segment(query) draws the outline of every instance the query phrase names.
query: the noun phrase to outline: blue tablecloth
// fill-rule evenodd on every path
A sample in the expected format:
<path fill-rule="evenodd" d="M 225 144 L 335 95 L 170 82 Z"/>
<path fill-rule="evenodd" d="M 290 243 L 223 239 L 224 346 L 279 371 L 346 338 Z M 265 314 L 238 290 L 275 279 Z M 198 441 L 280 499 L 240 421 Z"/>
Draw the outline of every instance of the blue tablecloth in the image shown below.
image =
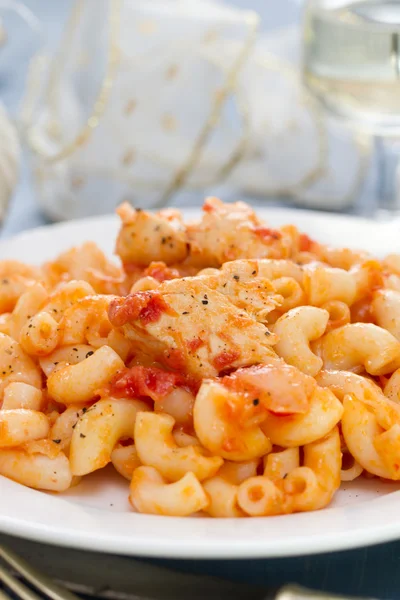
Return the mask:
<path fill-rule="evenodd" d="M 198 573 L 203 572 L 237 580 L 274 585 L 279 585 L 289 582 L 297 582 L 315 589 L 394 599 L 400 598 L 400 541 L 371 548 L 332 554 L 289 559 L 237 561 L 159 561 L 166 565 Z M 8 236 L 22 230 L 43 224 L 47 221 L 40 212 L 33 197 L 28 168 L 23 166 L 20 181 L 14 197 L 1 236 Z M 27 0 L 26 3 L 43 21 L 50 45 L 58 39 L 67 8 L 72 4 L 67 0 L 59 0 L 51 2 L 40 0 Z M 288 1 L 264 0 L 233 0 L 236 5 L 251 6 L 265 13 L 268 23 L 283 24 L 285 20 L 284 9 Z M 0 97 L 6 104 L 10 110 L 14 111 L 21 93 L 20 84 L 7 78 L 3 82 L 0 75 Z M 12 66 L 15 71 L 20 65 Z"/>

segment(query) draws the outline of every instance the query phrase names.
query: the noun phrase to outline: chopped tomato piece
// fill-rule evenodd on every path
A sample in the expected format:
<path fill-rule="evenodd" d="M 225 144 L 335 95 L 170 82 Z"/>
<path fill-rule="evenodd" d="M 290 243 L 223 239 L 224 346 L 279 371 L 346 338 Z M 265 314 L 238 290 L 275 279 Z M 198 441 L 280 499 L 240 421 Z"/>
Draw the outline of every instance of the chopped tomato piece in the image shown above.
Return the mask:
<path fill-rule="evenodd" d="M 187 345 L 189 352 L 196 352 L 200 347 L 204 345 L 204 341 L 199 338 L 192 338 L 194 339 L 188 341 L 187 344 Z"/>
<path fill-rule="evenodd" d="M 263 241 L 268 242 L 275 240 L 279 240 L 282 238 L 282 234 L 280 231 L 273 229 L 265 227 L 255 227 L 255 232 Z"/>
<path fill-rule="evenodd" d="M 177 373 L 169 372 L 159 368 L 155 367 L 134 366 L 118 374 L 116 378 L 111 385 L 111 394 L 132 397 L 148 397 L 157 402 L 166 396 L 176 387 L 184 385 L 185 381 L 184 377 Z"/>
<path fill-rule="evenodd" d="M 175 279 L 180 277 L 180 274 L 178 270 L 173 268 L 168 267 L 164 262 L 152 262 L 147 269 L 146 268 L 142 276 L 150 276 L 152 277 L 161 283 L 167 280 Z"/>
<path fill-rule="evenodd" d="M 156 367 L 146 367 L 139 365 L 128 368 L 118 373 L 110 385 L 109 394 L 116 396 L 124 396 L 136 398 L 149 397 L 155 402 L 160 402 L 176 388 L 182 388 L 194 394 L 198 392 L 199 383 L 188 376 Z"/>
<path fill-rule="evenodd" d="M 315 242 L 309 236 L 305 234 L 301 234 L 299 238 L 299 251 L 310 252 Z"/>
<path fill-rule="evenodd" d="M 122 326 L 134 320 L 140 319 L 144 325 L 149 323 L 158 321 L 162 314 L 168 311 L 168 306 L 160 295 L 156 291 L 140 291 L 123 298 L 117 298 L 111 302 L 108 313 L 111 323 L 115 326 Z"/>
<path fill-rule="evenodd" d="M 231 366 L 234 362 L 240 358 L 240 352 L 236 350 L 232 350 L 228 351 L 223 351 L 214 357 L 213 364 L 218 371 L 222 371 L 227 368 Z"/>
<path fill-rule="evenodd" d="M 213 205 L 210 201 L 211 200 L 207 198 L 204 203 L 202 208 L 203 212 L 214 212 L 215 210 L 214 206 Z"/>
<path fill-rule="evenodd" d="M 175 370 L 181 371 L 185 369 L 186 363 L 185 355 L 181 349 L 175 348 L 165 350 L 162 357 L 160 357 L 160 361 L 168 367 Z"/>

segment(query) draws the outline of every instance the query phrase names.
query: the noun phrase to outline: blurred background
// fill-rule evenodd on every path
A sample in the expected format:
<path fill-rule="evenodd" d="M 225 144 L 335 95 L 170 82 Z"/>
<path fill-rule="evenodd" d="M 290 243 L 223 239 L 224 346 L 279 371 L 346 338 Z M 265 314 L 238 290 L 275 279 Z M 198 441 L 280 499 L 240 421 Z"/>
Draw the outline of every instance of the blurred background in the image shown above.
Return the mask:
<path fill-rule="evenodd" d="M 0 98 L 11 121 L 15 123 L 23 146 L 20 154 L 6 123 L 3 136 L 6 157 L 0 157 L 0 176 L 7 180 L 6 192 L 0 198 L 5 215 L 7 198 L 11 198 L 3 235 L 47 222 L 112 212 L 119 203 L 126 200 L 137 206 L 152 207 L 198 205 L 207 194 L 221 195 L 225 200 L 242 198 L 262 205 L 271 204 L 372 215 L 377 178 L 371 133 L 353 129 L 327 114 L 316 99 L 303 86 L 300 69 L 302 53 L 301 0 L 185 0 L 158 0 L 132 1 L 100 0 L 44 2 L 40 0 L 2 1 L 0 5 Z"/>

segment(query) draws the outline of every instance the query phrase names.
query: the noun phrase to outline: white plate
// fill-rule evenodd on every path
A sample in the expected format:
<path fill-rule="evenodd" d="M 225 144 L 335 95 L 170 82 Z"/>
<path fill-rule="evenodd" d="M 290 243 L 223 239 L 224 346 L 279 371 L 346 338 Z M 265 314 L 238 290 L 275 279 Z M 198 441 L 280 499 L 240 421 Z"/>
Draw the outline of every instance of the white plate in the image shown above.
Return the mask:
<path fill-rule="evenodd" d="M 376 480 L 358 480 L 351 484 L 343 484 L 330 507 L 321 511 L 276 517 L 229 520 L 202 518 L 183 518 L 161 517 L 135 514 L 129 511 L 127 482 L 108 469 L 86 477 L 79 486 L 62 495 L 48 494 L 28 489 L 0 476 L 0 531 L 34 540 L 65 546 L 122 554 L 162 557 L 191 558 L 238 558 L 287 556 L 346 549 L 400 538 L 400 499 L 399 484 L 383 483 Z M 365 248 L 379 254 L 400 251 L 398 238 L 399 226 L 397 221 L 385 224 L 342 216 L 288 210 L 266 209 L 258 211 L 273 225 L 293 222 L 322 242 Z M 35 263 L 49 259 L 62 250 L 88 239 L 94 240 L 107 252 L 112 253 L 118 223 L 115 218 L 105 217 L 73 222 L 32 230 L 9 240 L 0 242 L 0 258 L 14 258 Z"/>

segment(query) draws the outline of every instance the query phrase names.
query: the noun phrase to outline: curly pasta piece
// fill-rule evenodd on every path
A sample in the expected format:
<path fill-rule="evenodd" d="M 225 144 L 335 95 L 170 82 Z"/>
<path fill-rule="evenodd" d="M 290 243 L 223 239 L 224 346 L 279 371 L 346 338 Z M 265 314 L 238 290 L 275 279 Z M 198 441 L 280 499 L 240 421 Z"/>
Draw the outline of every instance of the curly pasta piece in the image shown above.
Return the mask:
<path fill-rule="evenodd" d="M 213 477 L 223 464 L 222 458 L 217 456 L 205 456 L 200 447 L 196 445 L 180 448 L 176 443 L 172 435 L 175 420 L 167 414 L 146 412 L 137 414 L 134 432 L 134 438 L 137 452 L 142 464 L 156 468 L 161 475 L 170 481 L 176 481 L 182 478 L 187 472 L 192 472 L 199 481 Z"/>
<path fill-rule="evenodd" d="M 376 416 L 380 425 L 385 429 L 389 429 L 393 424 L 400 423 L 400 407 L 398 403 L 394 402 L 383 394 L 381 388 L 372 381 L 366 377 L 361 376 L 355 373 L 343 371 L 327 370 L 319 373 L 316 378 L 319 385 L 327 387 L 343 402 L 346 395 L 352 395 L 360 401 L 372 411 Z"/>
<path fill-rule="evenodd" d="M 13 382 L 23 382 L 31 385 L 36 388 L 41 389 L 42 385 L 42 379 L 40 369 L 27 354 L 25 354 L 20 345 L 10 337 L 4 334 L 0 334 L 0 398 L 2 398 L 6 386 Z"/>
<path fill-rule="evenodd" d="M 66 310 L 73 306 L 78 300 L 94 294 L 94 290 L 90 284 L 82 280 L 72 280 L 66 283 L 61 283 L 50 295 L 48 301 L 42 309 L 47 312 L 58 322 L 60 322 Z"/>
<path fill-rule="evenodd" d="M 81 280 L 85 281 L 93 287 L 94 291 L 101 294 L 116 293 L 126 293 L 123 274 L 121 268 L 111 263 L 97 245 L 92 242 L 86 242 L 80 246 L 75 247 L 62 253 L 53 261 L 45 264 L 43 269 L 47 282 L 50 286 L 54 286 L 62 282 L 73 280 Z"/>
<path fill-rule="evenodd" d="M 176 516 L 187 516 L 204 509 L 209 505 L 209 500 L 202 486 L 193 473 L 188 473 L 178 481 L 171 483 L 167 483 L 155 468 L 142 466 L 136 469 L 133 474 L 130 489 L 130 501 L 132 505 L 138 512 L 152 514 Z"/>
<path fill-rule="evenodd" d="M 268 477 L 262 476 L 256 476 L 246 480 L 238 487 L 237 498 L 237 502 L 245 514 L 252 516 L 256 516 L 277 515 L 286 512 L 284 508 L 284 495 L 281 489 L 277 486 Z"/>
<path fill-rule="evenodd" d="M 370 473 L 387 479 L 400 480 L 400 424 L 395 424 L 386 431 L 379 423 L 377 417 L 370 408 L 350 394 L 344 397 L 344 412 L 342 420 L 342 431 L 348 450 L 360 465 Z"/>
<path fill-rule="evenodd" d="M 283 482 L 284 491 L 292 496 L 293 510 L 300 511 L 319 510 L 329 504 L 340 485 L 340 478 L 342 459 L 339 431 L 336 426 L 328 436 L 304 447 L 304 466 L 293 470 Z"/>
<path fill-rule="evenodd" d="M 244 517 L 245 513 L 240 508 L 238 502 L 238 485 L 231 483 L 221 476 L 218 475 L 203 482 L 203 488 L 207 495 L 209 502 L 208 506 L 203 509 L 209 515 L 216 518 L 237 518 Z"/>
<path fill-rule="evenodd" d="M 20 341 L 20 337 L 21 331 L 30 321 L 42 307 L 48 299 L 48 293 L 41 283 L 35 283 L 28 288 L 19 298 L 11 315 L 8 324 L 9 335 L 15 340 Z"/>
<path fill-rule="evenodd" d="M 277 481 L 285 479 L 290 472 L 300 466 L 300 454 L 298 446 L 292 448 L 288 448 L 278 452 L 272 452 L 264 458 L 264 476 L 273 481 Z"/>
<path fill-rule="evenodd" d="M 347 466 L 342 465 L 341 474 L 341 481 L 352 481 L 359 477 L 363 473 L 364 469 L 354 458 L 348 451 L 345 455 L 347 459 L 346 463 L 350 462 L 350 465 L 345 465 Z"/>
<path fill-rule="evenodd" d="M 299 283 L 294 278 L 286 277 L 282 277 L 273 281 L 273 286 L 277 294 L 283 298 L 277 309 L 279 313 L 284 313 L 291 309 L 302 306 L 306 304 L 304 291 Z"/>
<path fill-rule="evenodd" d="M 371 286 L 376 280 L 377 274 L 380 270 L 380 265 L 375 261 L 368 261 L 362 264 L 354 266 L 349 272 L 344 269 L 332 267 L 323 264 L 313 263 L 306 265 L 304 269 L 303 287 L 311 305 L 320 306 L 328 301 L 337 300 L 344 302 L 348 305 L 352 305 L 369 293 Z"/>
<path fill-rule="evenodd" d="M 1 407 L 3 410 L 16 409 L 28 409 L 36 411 L 39 411 L 43 409 L 43 395 L 42 390 L 23 382 L 10 382 L 4 389 L 3 403 Z"/>
<path fill-rule="evenodd" d="M 307 375 L 314 376 L 321 370 L 323 363 L 322 359 L 314 354 L 310 347 L 310 342 L 319 338 L 324 334 L 329 318 L 329 313 L 325 310 L 309 306 L 302 306 L 297 308 L 293 308 L 278 319 L 273 328 L 274 333 L 278 336 L 278 341 L 275 347 L 277 353 L 284 358 L 287 363 L 296 367 Z"/>
<path fill-rule="evenodd" d="M 79 363 L 90 356 L 94 354 L 95 349 L 91 346 L 86 344 L 78 344 L 76 345 L 70 345 L 62 346 L 50 354 L 39 359 L 40 366 L 46 376 L 49 377 L 52 372 L 68 365 L 74 365 Z"/>
<path fill-rule="evenodd" d="M 389 289 L 383 289 L 375 291 L 371 305 L 372 313 L 376 320 L 376 324 L 390 332 L 396 339 L 400 341 L 400 292 Z"/>
<path fill-rule="evenodd" d="M 326 369 L 334 369 L 351 370 L 358 367 L 364 368 L 369 373 L 373 375 L 383 375 L 392 372 L 400 366 L 400 342 L 388 331 L 371 323 L 352 323 L 331 331 L 322 338 L 312 344 L 313 351 L 321 357 Z"/>
<path fill-rule="evenodd" d="M 261 428 L 265 434 L 270 438 L 272 443 L 280 446 L 289 447 L 296 447 L 312 443 L 326 435 L 341 420 L 343 413 L 343 407 L 341 403 L 329 389 L 317 388 L 314 392 L 311 398 L 309 411 L 303 415 L 277 416 L 273 414 L 268 415 L 267 419 L 261 424 Z"/>
<path fill-rule="evenodd" d="M 52 353 L 59 344 L 60 336 L 60 330 L 57 321 L 51 315 L 43 310 L 32 317 L 22 328 L 20 334 L 20 343 L 24 351 L 28 354 L 34 356 L 45 356 Z"/>
<path fill-rule="evenodd" d="M 108 337 L 112 330 L 112 326 L 108 317 L 108 311 L 110 304 L 115 297 L 114 296 L 90 295 L 78 300 L 70 307 L 65 310 L 60 323 L 62 344 L 66 345 L 87 343 L 93 346 L 98 347 L 108 343 Z"/>
<path fill-rule="evenodd" d="M 332 330 L 345 325 L 350 322 L 351 318 L 351 314 L 350 309 L 347 304 L 341 301 L 337 300 L 332 300 L 323 304 L 320 308 L 327 311 L 329 315 L 329 319 L 326 328 L 325 332 L 327 333 Z"/>
<path fill-rule="evenodd" d="M 117 444 L 114 448 L 111 454 L 111 462 L 118 473 L 126 479 L 131 481 L 135 469 L 142 465 L 138 455 L 134 444 L 125 445 Z"/>
<path fill-rule="evenodd" d="M 37 445 L 35 451 L 29 451 L 29 447 L 26 445 L 19 448 L 0 449 L 0 474 L 26 486 L 36 489 L 60 492 L 65 491 L 72 485 L 72 476 L 67 458 L 61 451 L 51 455 Z"/>
<path fill-rule="evenodd" d="M 340 485 L 341 458 L 340 439 L 337 427 L 324 438 L 304 447 L 304 466 L 295 467 L 290 472 L 286 472 L 283 479 L 272 479 L 266 475 L 254 477 L 246 480 L 238 487 L 238 504 L 246 514 L 253 516 L 262 516 L 273 515 L 304 511 L 317 510 L 328 505 Z"/>
<path fill-rule="evenodd" d="M 383 390 L 385 396 L 393 402 L 400 403 L 400 368 L 394 371 L 386 383 Z"/>
<path fill-rule="evenodd" d="M 230 415 L 230 402 L 238 402 L 237 395 L 228 391 L 222 384 L 212 381 L 204 381 L 197 395 L 194 407 L 194 426 L 196 434 L 203 446 L 213 454 L 235 462 L 245 461 L 260 457 L 270 452 L 272 447 L 269 438 L 265 436 L 258 425 L 251 426 L 244 428 L 236 419 L 232 419 Z"/>
<path fill-rule="evenodd" d="M 138 413 L 148 410 L 148 406 L 139 400 L 117 399 L 110 398 L 99 401 L 86 411 L 80 417 L 73 431 L 70 449 L 70 458 L 71 470 L 74 475 L 83 475 L 105 467 L 111 460 L 111 454 L 118 441 L 123 438 L 132 438 L 136 419 Z"/>
<path fill-rule="evenodd" d="M 49 422 L 47 418 L 42 412 L 28 409 L 16 409 L 0 410 L 0 448 L 14 447 L 30 441 L 46 438 L 49 432 Z"/>
<path fill-rule="evenodd" d="M 109 346 L 104 346 L 97 350 L 90 356 L 77 364 L 64 366 L 51 372 L 47 380 L 47 384 L 49 395 L 57 402 L 68 405 L 72 403 L 87 402 L 93 400 L 100 391 L 118 371 L 124 368 L 124 363 L 116 353 Z"/>
<path fill-rule="evenodd" d="M 11 312 L 14 308 L 21 295 L 25 292 L 38 281 L 42 280 L 42 275 L 40 269 L 14 260 L 4 260 L 0 262 L 0 314 Z"/>
<path fill-rule="evenodd" d="M 218 477 L 221 477 L 231 483 L 237 485 L 243 481 L 248 478 L 256 475 L 261 460 L 257 458 L 252 460 L 241 462 L 237 462 L 225 461 L 221 468 L 219 469 L 218 473 Z"/>
<path fill-rule="evenodd" d="M 65 411 L 58 416 L 53 423 L 49 433 L 49 438 L 56 442 L 61 450 L 68 454 L 73 432 L 80 418 L 88 409 L 86 406 L 82 404 L 73 404 L 67 407 Z"/>

